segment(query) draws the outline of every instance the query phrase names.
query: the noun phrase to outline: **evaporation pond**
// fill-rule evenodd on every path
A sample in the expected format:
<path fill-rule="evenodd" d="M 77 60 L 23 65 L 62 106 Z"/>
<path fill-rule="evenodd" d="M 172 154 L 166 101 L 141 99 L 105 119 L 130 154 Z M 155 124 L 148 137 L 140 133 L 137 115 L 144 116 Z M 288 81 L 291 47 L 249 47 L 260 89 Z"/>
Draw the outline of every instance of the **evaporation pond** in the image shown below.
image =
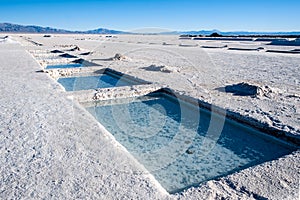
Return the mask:
<path fill-rule="evenodd" d="M 138 84 L 140 83 L 133 81 L 135 80 L 130 80 L 126 78 L 115 76 L 108 74 L 100 74 L 102 75 L 94 76 L 73 77 L 63 78 L 59 78 L 58 81 L 65 89 L 67 91 L 74 91 L 85 90 L 101 88 L 117 87 L 124 86 L 129 86 Z"/>
<path fill-rule="evenodd" d="M 63 64 L 51 65 L 47 65 L 46 69 L 53 69 L 68 68 L 78 68 L 83 66 L 82 64 L 78 63 L 72 63 L 70 64 Z"/>
<path fill-rule="evenodd" d="M 249 127 L 244 126 L 233 121 L 177 99 L 163 93 L 159 94 L 136 98 L 85 103 L 84 106 L 116 139 L 120 143 L 144 166 L 169 193 L 176 193 L 192 186 L 196 186 L 206 181 L 230 174 L 237 171 L 268 161 L 272 160 L 290 153 L 294 150 L 291 146 L 263 134 Z"/>

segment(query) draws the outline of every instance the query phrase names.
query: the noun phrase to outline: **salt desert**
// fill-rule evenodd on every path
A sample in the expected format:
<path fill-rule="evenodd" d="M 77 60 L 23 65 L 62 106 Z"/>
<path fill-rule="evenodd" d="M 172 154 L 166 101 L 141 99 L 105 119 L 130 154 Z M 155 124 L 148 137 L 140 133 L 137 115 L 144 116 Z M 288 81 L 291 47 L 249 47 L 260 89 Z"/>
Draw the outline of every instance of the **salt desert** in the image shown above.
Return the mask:
<path fill-rule="evenodd" d="M 298 46 L 290 46 L 252 39 L 248 41 L 230 40 L 197 40 L 189 38 L 181 38 L 177 35 L 90 35 L 58 35 L 53 34 L 46 38 L 41 34 L 1 34 L 0 38 L 0 66 L 1 71 L 0 128 L 0 199 L 30 198 L 35 199 L 47 198 L 62 199 L 229 199 L 299 199 L 300 161 L 300 78 L 300 52 Z M 181 96 L 196 99 L 206 105 L 216 105 L 216 112 L 220 112 L 232 119 L 257 129 L 275 141 L 291 146 L 293 151 L 281 157 L 249 167 L 209 181 L 189 187 L 182 191 L 170 194 L 142 164 L 101 124 L 82 105 L 88 102 L 141 96 L 163 88 L 169 88 Z M 111 70 L 137 80 L 144 84 L 79 91 L 66 91 L 64 87 L 57 82 L 58 78 L 89 76 L 96 75 L 107 68 Z M 47 65 L 53 66 L 68 63 L 73 65 L 69 68 L 47 69 Z"/>

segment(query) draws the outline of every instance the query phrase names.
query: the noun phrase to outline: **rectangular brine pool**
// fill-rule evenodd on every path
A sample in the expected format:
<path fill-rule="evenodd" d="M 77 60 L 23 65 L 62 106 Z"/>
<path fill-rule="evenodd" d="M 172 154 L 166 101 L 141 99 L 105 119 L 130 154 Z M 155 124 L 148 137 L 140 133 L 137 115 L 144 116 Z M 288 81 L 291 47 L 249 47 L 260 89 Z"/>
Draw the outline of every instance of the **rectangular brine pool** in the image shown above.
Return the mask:
<path fill-rule="evenodd" d="M 180 192 L 192 186 L 196 186 L 206 181 L 218 178 L 261 163 L 275 159 L 290 153 L 296 149 L 286 143 L 275 139 L 247 126 L 243 125 L 190 103 L 184 101 L 171 95 L 159 92 L 146 96 L 135 98 L 111 100 L 105 101 L 84 103 L 83 106 L 143 165 L 169 193 L 175 193 Z"/>
<path fill-rule="evenodd" d="M 108 71 L 105 71 L 100 74 L 98 74 L 94 76 L 83 76 L 75 77 L 59 78 L 58 81 L 65 89 L 67 91 L 75 91 L 86 90 L 102 88 L 119 87 L 125 86 L 129 86 L 143 84 L 147 83 L 147 82 L 127 77 L 129 76 L 120 75 L 120 73 L 116 73 Z"/>
<path fill-rule="evenodd" d="M 84 66 L 80 63 L 70 63 L 68 64 L 62 64 L 48 65 L 47 64 L 46 69 L 55 69 L 70 68 L 77 68 L 82 67 Z"/>

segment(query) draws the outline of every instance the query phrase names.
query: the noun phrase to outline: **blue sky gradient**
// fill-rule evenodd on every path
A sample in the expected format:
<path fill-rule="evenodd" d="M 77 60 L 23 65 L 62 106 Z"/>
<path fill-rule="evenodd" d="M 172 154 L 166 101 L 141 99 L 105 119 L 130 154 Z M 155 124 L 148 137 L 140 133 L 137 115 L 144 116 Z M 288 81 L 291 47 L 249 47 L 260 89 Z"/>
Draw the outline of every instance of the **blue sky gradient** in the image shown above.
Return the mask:
<path fill-rule="evenodd" d="M 70 0 L 10 0 L 0 0 L 0 22 L 7 22 L 28 25 L 34 25 L 47 26 L 72 30 L 88 30 L 102 27 L 111 29 L 128 31 L 150 27 L 160 28 L 183 31 L 188 30 L 205 30 L 217 29 L 223 31 L 237 31 L 241 30 L 250 31 L 300 31 L 299 13 L 300 7 L 300 0 L 214 0 L 210 1 L 192 0 L 181 1 L 177 0 L 151 0 L 147 1 L 139 0 Z"/>

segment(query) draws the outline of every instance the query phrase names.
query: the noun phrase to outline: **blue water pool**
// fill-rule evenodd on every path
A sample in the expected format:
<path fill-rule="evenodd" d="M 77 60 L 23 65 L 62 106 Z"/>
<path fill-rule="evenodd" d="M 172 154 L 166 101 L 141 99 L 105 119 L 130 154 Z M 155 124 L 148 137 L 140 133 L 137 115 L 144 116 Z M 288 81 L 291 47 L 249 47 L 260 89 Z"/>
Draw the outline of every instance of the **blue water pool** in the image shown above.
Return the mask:
<path fill-rule="evenodd" d="M 85 90 L 101 88 L 120 87 L 123 86 L 128 86 L 135 85 L 139 84 L 139 83 L 129 79 L 111 75 L 109 74 L 100 74 L 102 75 L 94 76 L 78 77 L 60 78 L 59 77 L 58 82 L 64 87 L 66 91 L 74 91 Z"/>
<path fill-rule="evenodd" d="M 75 64 L 65 64 L 51 65 L 47 65 L 46 69 L 53 69 L 68 68 L 77 68 L 82 67 L 82 64 L 78 63 L 73 63 Z"/>
<path fill-rule="evenodd" d="M 159 92 L 159 94 L 137 98 L 96 102 L 84 105 L 89 112 L 142 164 L 161 184 L 168 192 L 173 193 L 179 192 L 189 187 L 198 185 L 203 182 L 233 173 L 251 166 L 275 159 L 284 155 L 291 153 L 294 149 L 290 146 L 255 130 L 237 123 L 198 107 L 187 103 L 165 94 Z"/>

